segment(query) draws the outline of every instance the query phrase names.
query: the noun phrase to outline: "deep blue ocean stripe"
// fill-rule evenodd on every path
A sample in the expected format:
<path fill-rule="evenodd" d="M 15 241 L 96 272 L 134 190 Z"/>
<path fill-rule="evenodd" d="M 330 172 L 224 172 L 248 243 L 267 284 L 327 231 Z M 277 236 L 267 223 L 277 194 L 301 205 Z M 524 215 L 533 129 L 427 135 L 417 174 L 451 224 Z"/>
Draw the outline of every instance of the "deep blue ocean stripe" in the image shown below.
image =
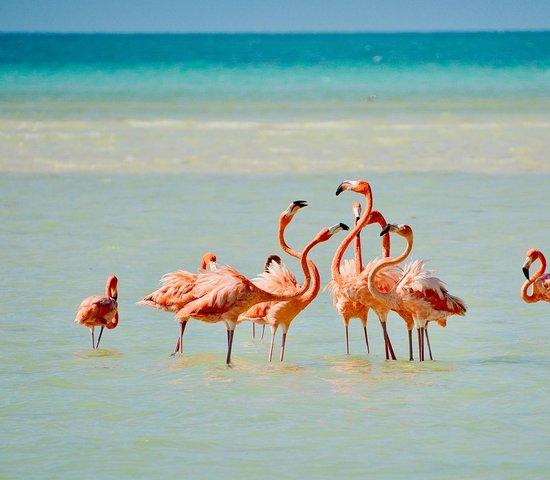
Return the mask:
<path fill-rule="evenodd" d="M 0 34 L 0 66 L 50 67 L 91 66 L 105 65 L 110 67 L 133 68 L 140 65 L 162 64 L 169 65 L 219 65 L 223 66 L 264 65 L 294 66 L 299 65 L 377 64 L 411 66 L 427 64 L 444 66 L 450 64 L 480 66 L 496 68 L 517 66 L 546 67 L 550 66 L 550 32 L 425 33 L 373 34 L 80 34 L 32 34 L 18 33 Z"/>

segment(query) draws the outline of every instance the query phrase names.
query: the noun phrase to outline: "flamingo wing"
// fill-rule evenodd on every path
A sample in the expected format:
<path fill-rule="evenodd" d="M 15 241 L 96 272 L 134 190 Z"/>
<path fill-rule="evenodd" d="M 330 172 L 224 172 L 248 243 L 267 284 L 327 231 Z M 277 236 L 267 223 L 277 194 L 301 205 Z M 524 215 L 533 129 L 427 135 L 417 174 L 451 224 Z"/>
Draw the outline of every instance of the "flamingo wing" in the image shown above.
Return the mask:
<path fill-rule="evenodd" d="M 260 320 L 264 319 L 267 315 L 270 309 L 274 302 L 263 302 L 253 306 L 245 312 L 238 318 L 242 321 L 247 320 Z"/>
<path fill-rule="evenodd" d="M 377 273 L 374 284 L 378 290 L 384 292 L 388 292 L 396 286 L 402 278 L 404 274 L 403 269 L 396 265 L 394 266 L 384 268 Z M 361 275 L 361 279 L 363 279 L 365 284 L 367 284 L 367 280 L 370 273 L 379 263 L 386 259 L 379 257 L 371 260 L 365 267 Z"/>
<path fill-rule="evenodd" d="M 459 298 L 450 294 L 446 288 L 444 282 L 437 277 L 433 276 L 433 272 L 424 269 L 424 262 L 420 260 L 416 260 L 405 266 L 404 274 L 397 288 L 399 292 L 408 294 L 418 299 L 422 299 L 430 305 L 433 310 L 459 315 L 464 315 L 466 312 L 466 306 L 463 301 Z"/>
<path fill-rule="evenodd" d="M 77 315 L 75 319 L 76 323 L 86 324 L 89 323 L 100 324 L 111 320 L 115 315 L 117 308 L 117 302 L 112 298 L 104 296 L 91 296 L 83 300 L 77 310 Z"/>
<path fill-rule="evenodd" d="M 191 293 L 194 286 L 197 274 L 184 271 L 176 271 L 164 275 L 161 279 L 161 287 L 147 296 L 137 304 L 145 304 L 162 310 L 177 311 L 194 298 Z"/>
<path fill-rule="evenodd" d="M 226 312 L 235 306 L 241 300 L 251 294 L 257 289 L 252 282 L 231 267 L 226 266 L 210 272 L 205 271 L 198 274 L 193 291 L 193 295 L 197 298 L 180 310 L 177 315 L 178 318 L 190 317 L 208 314 L 221 314 Z"/>
<path fill-rule="evenodd" d="M 263 272 L 256 277 L 253 282 L 258 288 L 276 295 L 291 293 L 300 288 L 294 275 L 286 265 L 273 262 L 270 265 L 267 272 Z"/>
<path fill-rule="evenodd" d="M 547 273 L 538 278 L 535 283 L 536 288 L 542 299 L 550 303 L 550 273 Z"/>

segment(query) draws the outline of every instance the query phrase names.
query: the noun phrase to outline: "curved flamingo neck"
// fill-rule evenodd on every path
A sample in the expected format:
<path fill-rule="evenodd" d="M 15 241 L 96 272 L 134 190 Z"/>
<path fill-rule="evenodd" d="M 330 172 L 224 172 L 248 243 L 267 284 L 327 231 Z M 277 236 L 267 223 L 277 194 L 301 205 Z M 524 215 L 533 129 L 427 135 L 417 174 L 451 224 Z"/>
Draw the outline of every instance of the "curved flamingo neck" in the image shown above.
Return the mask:
<path fill-rule="evenodd" d="M 388 257 L 381 260 L 370 273 L 368 277 L 368 286 L 369 290 L 374 297 L 382 301 L 387 302 L 392 299 L 392 294 L 389 292 L 385 293 L 378 290 L 374 283 L 377 273 L 384 268 L 399 264 L 408 257 L 412 249 L 413 243 L 413 239 L 412 235 L 405 237 L 407 245 L 403 253 L 397 257 Z"/>
<path fill-rule="evenodd" d="M 387 225 L 387 223 L 384 217 L 381 212 L 377 210 L 372 210 L 371 215 L 368 224 L 378 223 L 382 229 Z M 391 248 L 390 236 L 389 232 L 382 236 L 382 257 L 389 257 L 391 253 L 390 246 Z"/>
<path fill-rule="evenodd" d="M 279 224 L 278 236 L 280 245 L 283 250 L 288 254 L 298 259 L 302 259 L 302 254 L 289 247 L 286 241 L 284 236 L 286 229 L 290 222 L 291 221 L 285 221 L 286 219 L 284 213 L 280 215 Z M 307 262 L 309 273 L 313 278 L 312 287 L 308 294 L 308 296 L 313 293 L 313 299 L 317 295 L 320 289 L 320 276 L 318 270 L 316 266 L 312 260 L 308 259 Z"/>
<path fill-rule="evenodd" d="M 300 263 L 304 276 L 304 282 L 302 285 L 295 293 L 287 295 L 282 294 L 280 295 L 271 294 L 266 292 L 263 292 L 269 297 L 262 301 L 284 301 L 292 299 L 301 296 L 309 289 L 311 281 L 311 274 L 308 267 L 308 260 L 307 256 L 313 247 L 325 240 L 318 234 L 304 249 L 301 255 Z"/>
<path fill-rule="evenodd" d="M 319 294 L 321 284 L 319 271 L 315 265 L 311 260 L 308 260 L 308 265 L 310 269 L 310 272 L 312 276 L 311 287 L 302 297 L 304 301 L 309 302 L 313 300 Z"/>
<path fill-rule="evenodd" d="M 354 257 L 355 265 L 355 269 L 357 274 L 360 274 L 363 270 L 362 254 L 361 247 L 361 243 L 360 232 L 358 232 L 355 238 L 355 259 Z M 356 225 L 358 220 L 356 218 L 355 225 Z"/>
<path fill-rule="evenodd" d="M 109 276 L 107 280 L 105 290 L 105 296 L 112 298 L 117 299 L 117 280 L 115 276 Z M 114 297 L 112 294 L 113 290 L 114 292 Z"/>
<path fill-rule="evenodd" d="M 280 215 L 279 223 L 278 238 L 281 248 L 288 254 L 294 257 L 299 259 L 301 258 L 301 254 L 288 246 L 285 240 L 284 235 L 286 228 L 290 222 L 286 218 L 284 213 Z"/>
<path fill-rule="evenodd" d="M 366 203 L 365 210 L 353 229 L 347 235 L 336 250 L 331 266 L 332 278 L 336 281 L 340 281 L 342 277 L 340 270 L 341 262 L 345 251 L 359 232 L 368 222 L 372 209 L 372 192 L 369 185 L 364 194 Z"/>
<path fill-rule="evenodd" d="M 529 296 L 528 291 L 529 287 L 534 283 L 534 280 L 528 279 L 530 280 L 526 280 L 522 286 L 521 291 L 521 299 L 527 303 L 532 303 L 536 302 L 534 291 Z"/>
<path fill-rule="evenodd" d="M 536 259 L 540 260 L 541 264 L 539 268 L 529 279 L 525 281 L 521 289 L 521 297 L 524 301 L 528 303 L 532 303 L 537 301 L 534 290 L 532 292 L 530 296 L 528 293 L 528 289 L 536 280 L 538 278 L 544 274 L 547 266 L 545 257 L 538 249 L 535 253 L 535 261 Z"/>
<path fill-rule="evenodd" d="M 201 260 L 200 269 L 204 270 L 209 266 L 211 262 L 215 262 L 217 257 L 213 254 L 209 252 L 208 252 L 203 255 L 203 256 Z"/>

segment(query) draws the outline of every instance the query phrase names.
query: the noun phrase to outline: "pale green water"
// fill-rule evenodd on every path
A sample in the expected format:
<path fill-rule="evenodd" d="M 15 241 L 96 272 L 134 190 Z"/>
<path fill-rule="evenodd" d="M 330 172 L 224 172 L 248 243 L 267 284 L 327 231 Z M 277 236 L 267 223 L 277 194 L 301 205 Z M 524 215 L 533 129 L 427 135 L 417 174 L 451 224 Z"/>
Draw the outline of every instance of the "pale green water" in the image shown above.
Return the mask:
<path fill-rule="evenodd" d="M 548 478 L 550 429 L 550 329 L 548 304 L 525 305 L 519 298 L 525 249 L 535 247 L 548 250 L 548 176 L 514 175 L 352 173 L 342 171 L 336 174 L 291 176 L 162 174 L 142 175 L 3 175 L 0 179 L 1 331 L 1 478 L 303 478 L 367 478 L 482 479 Z M 327 294 L 323 294 L 292 324 L 284 365 L 266 363 L 267 343 L 252 342 L 248 324 L 237 329 L 233 368 L 225 368 L 225 328 L 192 322 L 186 331 L 184 357 L 169 358 L 178 330 L 170 315 L 133 304 L 156 286 L 161 274 L 179 268 L 194 270 L 203 251 L 214 250 L 220 260 L 253 277 L 261 268 L 266 255 L 278 251 L 275 228 L 278 215 L 292 199 L 307 199 L 311 206 L 299 213 L 288 231 L 288 242 L 299 248 L 322 226 L 351 221 L 351 203 L 359 198 L 351 193 L 333 196 L 341 179 L 362 177 L 372 182 L 375 204 L 391 222 L 408 222 L 415 230 L 414 258 L 423 258 L 470 307 L 466 318 L 451 318 L 447 329 L 431 328 L 435 363 L 384 362 L 379 327 L 370 319 L 372 355 L 364 355 L 360 327 L 352 325 L 352 357 L 344 356 L 343 328 Z M 75 308 L 84 296 L 102 292 L 107 274 L 119 275 L 120 327 L 105 333 L 100 351 L 91 352 L 88 330 L 73 323 Z M 311 252 L 326 284 L 331 255 L 343 236 Z M 406 358 L 406 331 L 400 319 L 390 318 L 390 333 L 399 358 Z M 376 227 L 364 233 L 366 258 L 379 252 Z"/>
<path fill-rule="evenodd" d="M 550 177 L 550 32 L 515 33 L 364 35 L 0 35 L 0 326 L 2 333 L 0 478 L 230 478 L 518 479 L 549 478 L 550 412 L 550 333 L 548 304 L 525 305 L 519 298 L 525 250 L 535 247 L 550 253 L 547 194 Z M 436 361 L 421 365 L 403 360 L 407 354 L 406 331 L 400 319 L 391 317 L 389 328 L 400 362 L 384 362 L 380 327 L 370 319 L 372 355 L 366 356 L 359 324 L 352 324 L 352 357 L 344 356 L 344 330 L 327 294 L 322 294 L 295 322 L 290 330 L 284 364 L 267 365 L 267 342 L 252 341 L 250 325 L 241 326 L 236 333 L 233 368 L 225 367 L 225 328 L 192 322 L 186 332 L 184 357 L 170 359 L 178 328 L 171 315 L 134 305 L 156 287 L 161 274 L 181 268 L 195 270 L 205 249 L 250 277 L 260 272 L 267 254 L 278 252 L 276 225 L 279 213 L 295 198 L 311 202 L 288 229 L 288 243 L 300 249 L 321 227 L 351 220 L 351 204 L 360 198 L 350 192 L 335 198 L 336 185 L 346 178 L 364 178 L 372 183 L 376 207 L 392 222 L 408 222 L 415 230 L 414 258 L 423 258 L 470 307 L 467 317 L 450 319 L 448 328 L 430 328 Z M 105 278 L 114 272 L 120 279 L 120 327 L 105 333 L 100 351 L 91 352 L 88 331 L 73 322 L 76 307 L 85 296 L 103 292 Z M 330 260 L 341 237 L 312 251 L 326 285 Z M 365 231 L 365 259 L 379 253 L 378 231 Z"/>

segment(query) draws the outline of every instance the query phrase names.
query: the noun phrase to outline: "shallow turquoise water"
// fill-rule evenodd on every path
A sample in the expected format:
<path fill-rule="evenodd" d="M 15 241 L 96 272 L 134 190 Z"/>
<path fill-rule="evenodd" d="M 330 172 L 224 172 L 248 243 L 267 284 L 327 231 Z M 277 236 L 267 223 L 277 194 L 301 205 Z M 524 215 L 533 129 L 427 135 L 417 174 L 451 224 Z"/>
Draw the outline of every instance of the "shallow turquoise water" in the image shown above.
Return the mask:
<path fill-rule="evenodd" d="M 550 32 L 507 34 L 207 36 L 0 35 L 0 326 L 2 330 L 0 464 L 1 478 L 251 478 L 418 478 L 540 479 L 548 477 L 550 336 L 547 304 L 525 305 L 519 298 L 525 250 L 533 247 L 548 251 L 548 201 L 550 131 Z M 351 220 L 352 193 L 334 196 L 337 185 L 346 178 L 364 178 L 372 183 L 376 207 L 391 221 L 409 223 L 416 233 L 412 258 L 423 258 L 470 307 L 466 318 L 451 318 L 447 328 L 430 328 L 436 362 L 408 363 L 406 333 L 399 318 L 390 318 L 389 330 L 400 361 L 384 362 L 380 329 L 370 321 L 372 355 L 365 355 L 360 325 L 352 324 L 351 356 L 345 357 L 343 326 L 325 292 L 297 319 L 290 329 L 284 365 L 267 363 L 267 342 L 252 341 L 250 325 L 237 328 L 233 368 L 225 367 L 225 328 L 193 322 L 187 327 L 184 357 L 170 358 L 178 328 L 171 315 L 134 305 L 156 287 L 161 274 L 181 268 L 195 271 L 203 251 L 210 250 L 251 278 L 261 270 L 266 256 L 279 251 L 275 228 L 279 213 L 295 198 L 310 201 L 288 229 L 288 243 L 300 249 L 321 227 Z M 102 292 L 107 274 L 119 276 L 120 326 L 105 333 L 100 351 L 91 351 L 88 331 L 73 322 L 76 307 L 85 296 Z M 340 238 L 318 247 L 312 253 L 326 285 L 331 257 Z M 373 227 L 363 234 L 366 260 L 379 253 L 379 233 Z M 405 247 L 397 239 L 394 252 Z"/>
<path fill-rule="evenodd" d="M 180 475 L 193 478 L 303 477 L 444 478 L 545 478 L 548 473 L 550 340 L 547 304 L 525 305 L 519 298 L 525 249 L 532 247 L 546 248 L 549 234 L 545 196 L 549 176 L 509 175 L 361 173 L 373 185 L 375 204 L 392 222 L 407 222 L 415 229 L 415 247 L 411 258 L 423 258 L 470 307 L 467 318 L 451 318 L 448 327 L 430 329 L 436 362 L 406 362 L 406 331 L 397 316 L 390 319 L 390 333 L 400 361 L 384 362 L 379 328 L 373 320 L 369 325 L 373 354 L 366 356 L 359 324 L 352 324 L 351 357 L 344 356 L 343 328 L 325 292 L 291 325 L 284 365 L 266 363 L 267 342 L 252 341 L 248 324 L 237 328 L 233 369 L 225 367 L 225 328 L 192 322 L 186 332 L 184 357 L 170 358 L 178 327 L 170 315 L 134 305 L 156 286 L 161 274 L 179 268 L 194 270 L 203 251 L 214 250 L 220 259 L 252 277 L 260 270 L 266 255 L 278 251 L 275 232 L 278 215 L 292 199 L 305 198 L 311 205 L 298 214 L 288 231 L 289 244 L 301 247 L 320 227 L 350 219 L 354 194 L 333 195 L 338 183 L 345 178 L 360 178 L 356 172 L 337 175 L 264 176 L 260 175 L 3 175 L 0 180 L 1 223 L 4 231 L 0 237 L 2 360 L 2 478 L 164 478 Z M 88 331 L 73 322 L 76 307 L 84 296 L 102 292 L 107 274 L 119 275 L 120 327 L 105 333 L 100 351 L 90 351 Z M 331 256 L 340 238 L 311 252 L 326 284 Z M 364 251 L 367 258 L 379 252 L 377 227 L 364 232 Z M 395 240 L 395 251 L 405 246 Z"/>

